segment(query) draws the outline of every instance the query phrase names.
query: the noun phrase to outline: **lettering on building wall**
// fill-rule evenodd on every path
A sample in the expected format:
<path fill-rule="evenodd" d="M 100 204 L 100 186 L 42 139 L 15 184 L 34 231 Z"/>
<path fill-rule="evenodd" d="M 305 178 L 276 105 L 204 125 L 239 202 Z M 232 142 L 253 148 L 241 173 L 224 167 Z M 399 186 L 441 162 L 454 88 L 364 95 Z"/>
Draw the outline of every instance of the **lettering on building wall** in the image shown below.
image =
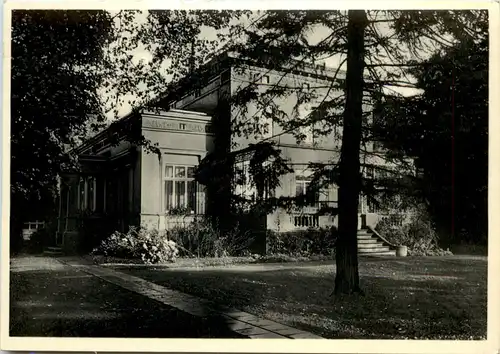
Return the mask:
<path fill-rule="evenodd" d="M 152 119 L 148 118 L 143 120 L 143 126 L 147 128 L 161 129 L 168 130 L 174 130 L 195 132 L 202 133 L 207 133 L 211 131 L 210 127 L 211 126 L 207 124 L 189 123 L 170 121 L 162 119 Z"/>

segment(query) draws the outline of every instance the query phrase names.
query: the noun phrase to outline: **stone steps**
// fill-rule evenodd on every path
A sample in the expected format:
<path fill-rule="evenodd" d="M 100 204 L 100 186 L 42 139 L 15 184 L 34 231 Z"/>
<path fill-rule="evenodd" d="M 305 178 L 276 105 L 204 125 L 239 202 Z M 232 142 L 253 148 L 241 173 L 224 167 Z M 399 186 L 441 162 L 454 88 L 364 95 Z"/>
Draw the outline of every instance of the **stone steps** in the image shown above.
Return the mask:
<path fill-rule="evenodd" d="M 387 246 L 385 246 L 383 242 L 378 242 L 378 241 L 374 243 L 358 243 L 358 250 L 362 250 L 360 249 L 367 250 L 377 248 L 390 248 Z"/>
<path fill-rule="evenodd" d="M 47 247 L 43 252 L 44 255 L 52 256 L 56 256 L 63 255 L 63 252 L 61 247 Z"/>
<path fill-rule="evenodd" d="M 371 235 L 359 235 L 358 233 L 357 238 L 359 240 L 371 240 L 375 238 Z"/>
<path fill-rule="evenodd" d="M 358 253 L 359 256 L 368 257 L 377 257 L 392 256 L 396 257 L 396 251 L 394 250 L 390 250 L 388 251 L 381 252 L 363 253 Z"/>
<path fill-rule="evenodd" d="M 362 239 L 358 238 L 358 245 L 365 244 L 372 244 L 380 242 L 376 238 L 372 237 L 369 239 Z"/>
<path fill-rule="evenodd" d="M 387 245 L 370 231 L 365 229 L 358 230 L 357 238 L 358 250 L 359 256 L 395 256 L 397 251 L 391 250 L 389 246 Z"/>

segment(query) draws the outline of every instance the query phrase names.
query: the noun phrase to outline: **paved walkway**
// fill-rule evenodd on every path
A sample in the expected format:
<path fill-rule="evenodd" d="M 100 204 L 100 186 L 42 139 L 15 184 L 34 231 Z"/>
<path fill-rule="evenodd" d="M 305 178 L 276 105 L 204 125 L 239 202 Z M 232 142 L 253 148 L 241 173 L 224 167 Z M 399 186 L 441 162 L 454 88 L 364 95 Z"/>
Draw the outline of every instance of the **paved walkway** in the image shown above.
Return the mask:
<path fill-rule="evenodd" d="M 51 258 L 43 257 L 24 256 L 11 259 L 10 286 L 10 335 L 16 337 L 28 336 L 33 337 L 78 337 L 153 338 L 249 338 L 228 328 L 224 319 L 217 315 L 204 317 L 194 315 L 144 296 L 129 284 L 128 289 L 98 277 L 87 271 L 85 267 L 73 267 Z"/>
<path fill-rule="evenodd" d="M 316 335 L 272 321 L 259 318 L 257 316 L 232 308 L 218 306 L 207 300 L 192 295 L 177 291 L 152 283 L 141 278 L 106 268 L 84 263 L 81 258 L 70 258 L 66 257 L 59 260 L 64 263 L 71 266 L 80 271 L 97 277 L 105 281 L 141 295 L 181 311 L 200 318 L 209 318 L 216 317 L 223 320 L 228 329 L 248 338 L 270 338 L 293 339 L 304 339 L 323 338 Z"/>

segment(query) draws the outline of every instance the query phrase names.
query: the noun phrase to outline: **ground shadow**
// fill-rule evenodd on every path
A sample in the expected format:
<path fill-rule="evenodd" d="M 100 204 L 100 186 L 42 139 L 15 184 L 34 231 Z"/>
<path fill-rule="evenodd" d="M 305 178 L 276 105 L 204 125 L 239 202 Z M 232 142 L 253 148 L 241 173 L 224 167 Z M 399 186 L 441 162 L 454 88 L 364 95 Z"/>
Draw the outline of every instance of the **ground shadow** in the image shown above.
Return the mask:
<path fill-rule="evenodd" d="M 208 299 L 218 304 L 231 306 L 329 338 L 371 339 L 383 338 L 478 339 L 486 335 L 486 293 L 487 263 L 482 260 L 473 261 L 444 258 L 430 258 L 394 259 L 382 259 L 364 260 L 361 265 L 361 283 L 367 296 L 336 301 L 330 296 L 333 290 L 334 266 L 300 266 L 289 268 L 255 271 L 206 268 L 201 270 L 150 268 L 120 269 L 123 271 L 167 287 Z"/>
<path fill-rule="evenodd" d="M 226 319 L 217 314 L 207 310 L 207 315 L 203 317 L 194 316 L 82 272 L 71 269 L 60 270 L 34 270 L 12 271 L 10 275 L 10 336 L 51 337 L 107 337 L 130 338 L 243 338 L 243 336 L 229 330 L 226 324 Z"/>

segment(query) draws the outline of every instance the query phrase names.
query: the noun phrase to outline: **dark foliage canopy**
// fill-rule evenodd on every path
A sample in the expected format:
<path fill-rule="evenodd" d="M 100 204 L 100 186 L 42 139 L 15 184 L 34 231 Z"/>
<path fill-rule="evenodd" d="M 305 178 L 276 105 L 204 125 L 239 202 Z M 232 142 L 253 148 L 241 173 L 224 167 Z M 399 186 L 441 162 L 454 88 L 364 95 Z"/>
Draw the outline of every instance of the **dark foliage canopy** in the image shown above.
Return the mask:
<path fill-rule="evenodd" d="M 103 60 L 103 45 L 112 39 L 111 19 L 108 13 L 101 11 L 64 11 L 16 10 L 12 12 L 11 93 L 11 192 L 13 207 L 30 202 L 31 210 L 36 209 L 33 204 L 42 199 L 49 200 L 55 186 L 55 178 L 65 158 L 65 154 L 70 146 L 74 146 L 85 137 L 94 125 L 99 125 L 104 119 L 102 104 L 97 89 L 103 78 L 99 65 Z"/>
<path fill-rule="evenodd" d="M 433 56 L 423 64 L 408 71 L 417 78 L 417 87 L 424 92 L 420 95 L 409 98 L 387 97 L 381 107 L 383 119 L 379 121 L 377 133 L 384 139 L 386 147 L 394 152 L 416 157 L 421 174 L 418 191 L 428 202 L 431 213 L 438 224 L 448 237 L 450 242 L 466 241 L 487 242 L 488 139 L 488 38 L 484 37 L 480 41 L 466 40 Z"/>

